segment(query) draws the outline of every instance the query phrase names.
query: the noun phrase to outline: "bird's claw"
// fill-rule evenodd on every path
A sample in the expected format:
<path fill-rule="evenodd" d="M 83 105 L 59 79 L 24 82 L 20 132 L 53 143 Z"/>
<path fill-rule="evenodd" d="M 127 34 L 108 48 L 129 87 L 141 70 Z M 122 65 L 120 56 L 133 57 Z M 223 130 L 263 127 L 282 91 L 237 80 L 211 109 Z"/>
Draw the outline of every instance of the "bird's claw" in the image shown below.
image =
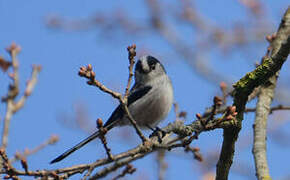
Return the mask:
<path fill-rule="evenodd" d="M 153 131 L 151 135 L 149 136 L 150 138 L 154 136 L 157 136 L 158 138 L 158 142 L 161 143 L 162 143 L 162 138 L 165 137 L 166 133 L 165 131 L 158 127 L 154 128 L 156 129 L 150 129 Z"/>

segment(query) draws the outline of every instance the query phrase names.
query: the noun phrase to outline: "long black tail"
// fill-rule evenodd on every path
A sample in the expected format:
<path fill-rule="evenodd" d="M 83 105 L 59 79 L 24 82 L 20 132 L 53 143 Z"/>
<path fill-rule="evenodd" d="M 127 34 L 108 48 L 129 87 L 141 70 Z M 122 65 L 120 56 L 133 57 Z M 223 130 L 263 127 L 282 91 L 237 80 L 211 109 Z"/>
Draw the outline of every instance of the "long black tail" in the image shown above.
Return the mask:
<path fill-rule="evenodd" d="M 100 133 L 98 132 L 100 131 L 97 131 L 91 135 L 73 147 L 66 151 L 62 154 L 50 162 L 50 164 L 52 164 L 58 162 L 62 160 L 68 156 L 75 151 L 79 149 L 94 139 L 98 137 Z M 114 126 L 116 122 L 117 121 L 115 121 L 105 126 L 107 129 L 108 130 L 112 129 Z"/>

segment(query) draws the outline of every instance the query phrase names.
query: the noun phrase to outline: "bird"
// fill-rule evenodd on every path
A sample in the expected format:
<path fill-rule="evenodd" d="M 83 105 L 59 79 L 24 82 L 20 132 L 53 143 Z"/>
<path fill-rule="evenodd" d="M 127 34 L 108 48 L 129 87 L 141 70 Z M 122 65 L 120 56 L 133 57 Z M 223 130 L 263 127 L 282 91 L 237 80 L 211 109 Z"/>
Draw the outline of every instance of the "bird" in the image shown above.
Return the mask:
<path fill-rule="evenodd" d="M 159 60 L 154 57 L 150 55 L 145 55 L 140 57 L 135 66 L 134 73 L 134 78 L 135 82 L 129 92 L 128 99 L 127 103 L 128 109 L 131 115 L 141 129 L 153 129 L 153 127 L 158 128 L 157 126 L 160 122 L 166 118 L 172 107 L 174 95 L 173 91 L 173 87 L 170 79 L 168 76 L 164 67 Z M 114 127 L 120 126 L 131 125 L 131 123 L 127 117 L 121 105 L 121 103 L 112 113 L 104 125 L 104 126 L 108 131 Z M 62 160 L 94 139 L 99 137 L 100 133 L 98 130 L 91 135 L 73 147 L 69 149 L 51 161 L 50 164 L 58 162 Z"/>

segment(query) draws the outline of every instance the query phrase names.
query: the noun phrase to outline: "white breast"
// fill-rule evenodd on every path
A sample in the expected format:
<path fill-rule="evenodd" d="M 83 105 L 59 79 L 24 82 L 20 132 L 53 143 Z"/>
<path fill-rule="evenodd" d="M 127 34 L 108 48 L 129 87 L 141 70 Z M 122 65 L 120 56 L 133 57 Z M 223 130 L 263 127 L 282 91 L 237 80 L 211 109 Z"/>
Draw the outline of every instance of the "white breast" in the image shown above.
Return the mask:
<path fill-rule="evenodd" d="M 167 79 L 164 82 L 164 79 L 156 79 L 156 81 L 151 83 L 155 84 L 149 92 L 149 93 L 129 106 L 129 110 L 132 116 L 137 123 L 141 128 L 145 128 L 149 126 L 148 125 L 154 128 L 161 120 L 165 119 L 171 109 L 173 102 L 173 89 L 169 78 L 165 75 Z M 128 125 L 128 123 L 131 123 L 126 119 L 121 120 L 123 126 L 124 125 Z M 156 83 L 161 83 L 157 85 L 156 84 Z M 163 78 L 165 77 L 161 77 L 159 78 Z"/>

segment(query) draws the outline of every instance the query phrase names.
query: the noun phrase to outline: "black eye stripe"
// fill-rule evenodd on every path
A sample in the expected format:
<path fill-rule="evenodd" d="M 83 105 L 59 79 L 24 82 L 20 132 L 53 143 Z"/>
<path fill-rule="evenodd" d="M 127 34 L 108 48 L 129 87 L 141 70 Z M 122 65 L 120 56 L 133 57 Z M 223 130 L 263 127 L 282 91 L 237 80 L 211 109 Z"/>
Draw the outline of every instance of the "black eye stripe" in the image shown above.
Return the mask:
<path fill-rule="evenodd" d="M 146 58 L 146 61 L 150 69 L 151 70 L 155 70 L 156 66 L 156 64 L 160 64 L 159 65 L 165 73 L 166 73 L 166 72 L 163 66 L 160 62 L 160 61 L 155 58 L 152 56 L 147 56 L 142 58 Z M 142 66 L 143 66 L 141 60 L 138 60 L 135 66 L 135 71 L 137 71 L 141 73 L 147 73 L 149 72 L 145 72 Z"/>
<path fill-rule="evenodd" d="M 148 64 L 149 65 L 151 69 L 155 69 L 155 65 L 158 64 L 159 64 L 165 73 L 166 73 L 166 72 L 163 66 L 160 62 L 160 61 L 155 58 L 152 56 L 147 56 L 147 60 Z"/>
<path fill-rule="evenodd" d="M 149 66 L 152 67 L 156 67 L 154 66 L 158 63 L 160 63 L 157 59 L 151 56 L 147 56 L 147 61 Z"/>

